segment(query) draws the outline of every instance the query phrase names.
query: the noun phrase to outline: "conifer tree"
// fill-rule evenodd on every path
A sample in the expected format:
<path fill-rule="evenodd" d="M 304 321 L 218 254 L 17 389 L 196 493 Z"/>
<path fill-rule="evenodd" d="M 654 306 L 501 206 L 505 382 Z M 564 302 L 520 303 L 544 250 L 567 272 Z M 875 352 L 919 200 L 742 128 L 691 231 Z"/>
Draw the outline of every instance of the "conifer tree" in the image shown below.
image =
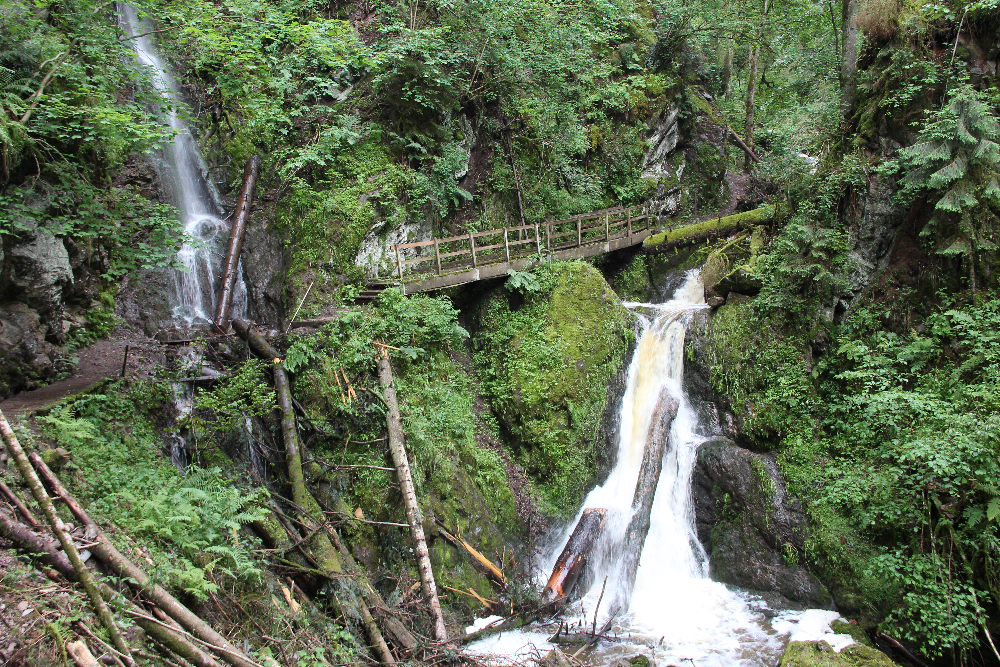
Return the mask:
<path fill-rule="evenodd" d="M 913 197 L 924 193 L 935 199 L 934 214 L 921 235 L 936 235 L 939 241 L 937 252 L 944 255 L 960 255 L 967 258 L 970 284 L 974 295 L 976 288 L 976 260 L 978 253 L 997 249 L 995 236 L 1000 229 L 1000 155 L 1000 126 L 995 115 L 979 93 L 966 83 L 951 91 L 947 106 L 930 112 L 916 144 L 901 151 L 902 165 L 906 172 L 903 182 L 903 194 Z"/>

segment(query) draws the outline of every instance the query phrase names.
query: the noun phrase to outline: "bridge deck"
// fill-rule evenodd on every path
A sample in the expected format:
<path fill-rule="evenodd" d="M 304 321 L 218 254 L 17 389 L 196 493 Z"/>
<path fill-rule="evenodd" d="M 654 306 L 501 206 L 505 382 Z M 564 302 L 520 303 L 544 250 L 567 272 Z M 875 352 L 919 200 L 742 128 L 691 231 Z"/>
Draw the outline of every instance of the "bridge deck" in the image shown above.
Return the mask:
<path fill-rule="evenodd" d="M 390 246 L 396 257 L 396 274 L 405 294 L 438 289 L 506 275 L 508 270 L 524 270 L 546 259 L 569 260 L 597 255 L 639 244 L 652 233 L 656 216 L 650 215 L 647 205 L 603 210 L 545 223 L 475 232 L 466 235 Z"/>

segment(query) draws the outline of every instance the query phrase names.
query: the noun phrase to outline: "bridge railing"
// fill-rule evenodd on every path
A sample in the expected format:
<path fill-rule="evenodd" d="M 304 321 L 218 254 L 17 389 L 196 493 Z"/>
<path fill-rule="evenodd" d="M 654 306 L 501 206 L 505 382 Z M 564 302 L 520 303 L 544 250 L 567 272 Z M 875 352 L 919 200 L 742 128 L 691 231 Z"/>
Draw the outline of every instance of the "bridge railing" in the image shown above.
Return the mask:
<path fill-rule="evenodd" d="M 650 214 L 648 205 L 628 207 L 616 207 L 577 215 L 561 220 L 475 232 L 453 237 L 393 245 L 398 277 L 402 283 L 408 273 L 413 280 L 430 274 L 440 275 L 482 266 L 505 263 L 531 255 L 556 252 L 632 236 L 638 232 L 650 229 L 656 216 Z M 407 250 L 415 250 L 415 256 L 407 257 Z"/>

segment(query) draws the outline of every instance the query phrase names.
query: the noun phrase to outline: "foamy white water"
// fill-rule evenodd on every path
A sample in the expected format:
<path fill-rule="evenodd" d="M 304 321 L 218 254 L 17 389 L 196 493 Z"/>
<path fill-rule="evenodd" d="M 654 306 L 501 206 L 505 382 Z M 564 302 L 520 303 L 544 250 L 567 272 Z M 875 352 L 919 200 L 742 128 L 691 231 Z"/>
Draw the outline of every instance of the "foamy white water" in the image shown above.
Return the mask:
<path fill-rule="evenodd" d="M 120 3 L 121 28 L 130 36 L 139 63 L 149 69 L 150 79 L 161 99 L 157 112 L 162 120 L 174 132 L 174 137 L 164 151 L 158 171 L 162 181 L 170 188 L 186 233 L 197 242 L 183 245 L 177 256 L 185 270 L 174 272 L 176 299 L 173 314 L 178 323 L 188 326 L 208 323 L 213 315 L 216 295 L 216 278 L 221 269 L 221 247 L 228 235 L 229 225 L 220 217 L 223 213 L 218 196 L 190 130 L 178 111 L 185 108 L 177 85 L 158 55 L 148 33 L 154 29 L 150 23 L 139 17 L 135 7 L 127 3 Z M 233 297 L 232 318 L 246 317 L 246 290 L 240 265 Z"/>
<path fill-rule="evenodd" d="M 644 327 L 631 363 L 620 413 L 620 431 L 616 465 L 604 484 L 590 492 L 577 515 L 552 541 L 552 548 L 537 574 L 543 585 L 584 508 L 607 508 L 608 517 L 601 540 L 593 552 L 588 590 L 581 600 L 564 613 L 562 618 L 590 630 L 596 608 L 599 627 L 620 602 L 622 607 L 609 631 L 625 639 L 619 643 L 601 643 L 589 660 L 594 664 L 606 664 L 617 657 L 639 653 L 652 657 L 656 663 L 677 665 L 694 660 L 699 667 L 773 666 L 792 632 L 804 639 L 826 637 L 837 614 L 820 610 L 781 614 L 773 625 L 766 616 L 767 606 L 760 597 L 732 589 L 709 578 L 708 554 L 697 538 L 690 486 L 699 447 L 706 438 L 698 433 L 698 416 L 682 388 L 685 328 L 695 311 L 706 308 L 700 272 L 691 270 L 670 301 L 662 304 L 625 304 L 650 316 L 640 316 Z M 680 404 L 673 423 L 652 508 L 650 529 L 644 545 L 631 598 L 620 567 L 622 542 L 632 514 L 632 502 L 653 414 L 660 394 L 664 387 Z M 524 661 L 550 650 L 547 639 L 558 627 L 553 625 L 486 638 L 467 647 L 470 652 L 496 656 L 488 662 Z M 598 603 L 606 578 L 607 584 L 599 610 Z M 806 617 L 806 628 L 799 629 L 799 621 Z"/>

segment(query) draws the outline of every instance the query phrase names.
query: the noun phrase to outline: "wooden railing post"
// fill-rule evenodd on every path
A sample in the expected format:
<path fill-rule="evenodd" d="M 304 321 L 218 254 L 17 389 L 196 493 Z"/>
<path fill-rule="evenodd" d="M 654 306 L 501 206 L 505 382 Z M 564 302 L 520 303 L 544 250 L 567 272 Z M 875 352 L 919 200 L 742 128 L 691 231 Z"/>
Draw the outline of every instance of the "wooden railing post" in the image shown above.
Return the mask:
<path fill-rule="evenodd" d="M 475 239 L 473 233 L 469 233 L 469 237 L 472 259 L 473 268 L 478 268 L 477 260 L 475 243 Z"/>
<path fill-rule="evenodd" d="M 537 253 L 540 257 L 542 254 L 542 248 L 539 233 L 539 227 L 538 223 L 535 223 L 534 228 L 536 240 Z"/>
<path fill-rule="evenodd" d="M 402 284 L 403 281 L 403 268 L 401 254 L 398 245 L 394 246 L 396 255 L 397 264 L 399 279 Z"/>
<path fill-rule="evenodd" d="M 582 245 L 582 219 L 578 218 L 576 222 L 577 232 L 577 245 L 578 247 Z"/>
<path fill-rule="evenodd" d="M 605 240 L 608 241 L 610 240 L 609 222 L 610 218 L 610 214 L 605 214 Z"/>
<path fill-rule="evenodd" d="M 504 240 L 506 259 L 507 262 L 510 262 L 511 257 L 510 256 L 510 250 L 508 236 L 508 229 L 504 226 Z"/>
<path fill-rule="evenodd" d="M 631 207 L 627 209 L 627 235 L 630 240 L 633 234 L 632 227 L 632 209 Z"/>
<path fill-rule="evenodd" d="M 442 271 L 441 268 L 441 263 L 439 249 L 439 242 L 436 238 L 434 241 L 434 247 L 435 255 L 437 270 L 437 274 L 440 275 Z"/>
<path fill-rule="evenodd" d="M 553 223 L 549 222 L 546 222 L 546 232 L 547 236 L 546 241 L 546 246 L 547 250 L 551 255 L 552 247 L 551 242 L 552 238 L 553 228 Z"/>

